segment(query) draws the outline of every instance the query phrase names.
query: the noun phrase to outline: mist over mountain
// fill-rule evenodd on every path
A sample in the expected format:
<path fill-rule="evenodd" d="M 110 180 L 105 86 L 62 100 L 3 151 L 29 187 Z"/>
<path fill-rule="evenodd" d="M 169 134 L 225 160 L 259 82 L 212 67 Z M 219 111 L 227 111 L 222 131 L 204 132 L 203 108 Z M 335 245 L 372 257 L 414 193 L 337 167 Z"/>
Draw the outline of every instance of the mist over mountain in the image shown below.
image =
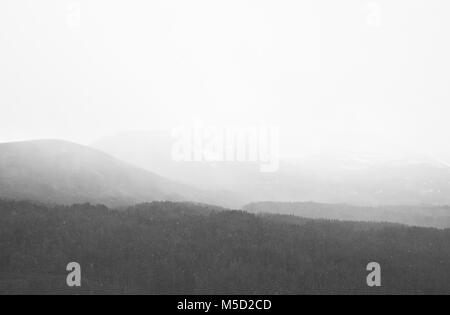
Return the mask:
<path fill-rule="evenodd" d="M 47 203 L 68 204 L 89 202 L 114 206 L 124 206 L 142 202 L 147 202 L 157 200 L 170 200 L 204 202 L 227 205 L 226 198 L 219 192 L 203 191 L 171 181 L 153 173 L 128 164 L 95 149 L 69 142 L 57 140 L 40 140 L 35 141 L 0 144 L 0 198 L 38 201 Z"/>
<path fill-rule="evenodd" d="M 116 157 L 143 168 L 174 180 L 203 189 L 214 189 L 234 192 L 245 203 L 267 200 L 276 201 L 313 201 L 325 203 L 346 203 L 365 206 L 394 205 L 443 205 L 450 204 L 450 169 L 446 162 L 434 157 L 422 154 L 388 155 L 368 151 L 348 150 L 334 151 L 330 153 L 309 154 L 297 157 L 281 158 L 278 171 L 271 173 L 261 173 L 256 162 L 177 162 L 172 159 L 171 153 L 173 141 L 169 132 L 136 132 L 119 133 L 99 140 L 91 145 Z"/>
<path fill-rule="evenodd" d="M 131 131 L 121 133 L 111 136 L 102 138 L 91 144 L 91 146 L 108 153 L 118 158 L 171 179 L 203 189 L 226 190 L 232 191 L 239 195 L 242 191 L 242 203 L 249 199 L 248 189 L 256 183 L 264 181 L 265 175 L 261 174 L 257 163 L 245 162 L 195 162 L 175 161 L 172 156 L 172 152 L 174 140 L 170 132 L 162 131 Z"/>

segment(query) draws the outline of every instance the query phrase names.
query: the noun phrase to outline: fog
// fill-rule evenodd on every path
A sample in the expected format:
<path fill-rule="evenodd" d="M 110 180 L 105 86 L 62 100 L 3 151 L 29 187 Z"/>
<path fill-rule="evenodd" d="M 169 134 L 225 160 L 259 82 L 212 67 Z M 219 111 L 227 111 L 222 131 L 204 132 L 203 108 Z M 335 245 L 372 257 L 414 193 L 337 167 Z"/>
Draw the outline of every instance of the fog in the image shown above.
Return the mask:
<path fill-rule="evenodd" d="M 2 0 L 0 6 L 0 142 L 44 138 L 57 138 L 88 144 L 102 137 L 128 130 L 170 130 L 195 118 L 216 126 L 262 124 L 280 127 L 281 154 L 285 156 L 300 155 L 322 150 L 359 149 L 391 154 L 397 151 L 429 154 L 444 159 L 448 155 L 450 63 L 448 1 L 364 1 L 234 1 L 120 1 Z"/>

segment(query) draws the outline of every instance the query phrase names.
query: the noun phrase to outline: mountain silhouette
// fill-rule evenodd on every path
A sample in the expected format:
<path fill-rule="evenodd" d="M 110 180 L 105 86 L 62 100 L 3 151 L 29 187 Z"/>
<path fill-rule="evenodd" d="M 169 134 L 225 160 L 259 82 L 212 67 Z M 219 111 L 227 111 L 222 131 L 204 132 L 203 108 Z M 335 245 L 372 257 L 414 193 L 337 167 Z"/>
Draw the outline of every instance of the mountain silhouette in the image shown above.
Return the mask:
<path fill-rule="evenodd" d="M 220 193 L 199 190 L 167 179 L 148 171 L 135 167 L 98 150 L 86 146 L 59 140 L 37 140 L 33 141 L 0 144 L 0 198 L 9 199 L 23 199 L 48 203 L 63 204 L 86 203 L 96 203 L 111 206 L 124 206 L 142 202 L 161 200 L 203 202 L 229 206 Z"/>

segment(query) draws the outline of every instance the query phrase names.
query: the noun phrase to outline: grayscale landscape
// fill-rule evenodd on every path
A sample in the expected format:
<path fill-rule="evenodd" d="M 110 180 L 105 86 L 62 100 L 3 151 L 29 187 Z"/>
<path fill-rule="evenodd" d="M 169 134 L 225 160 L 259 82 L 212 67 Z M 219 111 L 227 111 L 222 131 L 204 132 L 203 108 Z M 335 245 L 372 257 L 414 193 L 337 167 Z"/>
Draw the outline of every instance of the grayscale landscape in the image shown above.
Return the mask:
<path fill-rule="evenodd" d="M 0 3 L 0 295 L 31 294 L 251 295 L 410 294 L 450 294 L 450 58 L 450 3 L 443 0 L 349 1 L 158 0 L 145 2 L 60 0 L 5 0 Z"/>

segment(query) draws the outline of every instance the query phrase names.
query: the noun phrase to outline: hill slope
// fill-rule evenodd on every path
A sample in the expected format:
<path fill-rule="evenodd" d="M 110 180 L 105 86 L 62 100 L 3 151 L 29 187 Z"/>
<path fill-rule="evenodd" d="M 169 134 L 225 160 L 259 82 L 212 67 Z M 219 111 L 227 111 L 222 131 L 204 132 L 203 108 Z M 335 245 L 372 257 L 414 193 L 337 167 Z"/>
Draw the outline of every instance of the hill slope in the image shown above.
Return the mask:
<path fill-rule="evenodd" d="M 56 140 L 41 140 L 35 141 L 0 144 L 0 198 L 13 199 L 25 199 L 48 203 L 68 204 L 88 202 L 105 204 L 111 206 L 122 206 L 142 202 L 158 200 L 170 200 L 207 202 L 221 204 L 220 197 L 166 179 L 150 172 L 134 167 L 97 150 L 84 146 L 68 142 Z"/>
<path fill-rule="evenodd" d="M 253 213 L 278 214 L 291 216 L 293 215 L 306 218 L 317 219 L 342 220 L 355 221 L 386 222 L 396 223 L 415 226 L 442 228 L 450 228 L 450 207 L 446 206 L 395 206 L 369 207 L 355 206 L 344 204 L 328 204 L 309 202 L 257 202 L 243 206 L 244 210 Z"/>

